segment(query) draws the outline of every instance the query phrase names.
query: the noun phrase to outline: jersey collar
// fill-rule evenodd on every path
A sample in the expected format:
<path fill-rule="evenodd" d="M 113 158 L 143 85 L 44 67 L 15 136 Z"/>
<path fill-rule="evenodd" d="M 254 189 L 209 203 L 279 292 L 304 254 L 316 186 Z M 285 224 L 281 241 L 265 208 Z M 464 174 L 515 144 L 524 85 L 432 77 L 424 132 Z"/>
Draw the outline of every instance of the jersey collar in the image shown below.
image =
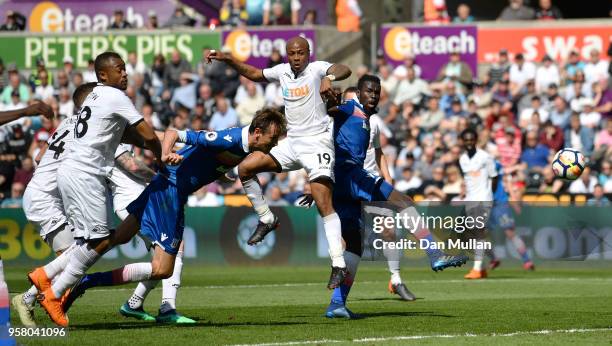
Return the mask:
<path fill-rule="evenodd" d="M 249 153 L 248 139 L 249 127 L 250 126 L 246 126 L 242 128 L 241 135 L 242 143 L 242 147 L 245 153 Z"/>

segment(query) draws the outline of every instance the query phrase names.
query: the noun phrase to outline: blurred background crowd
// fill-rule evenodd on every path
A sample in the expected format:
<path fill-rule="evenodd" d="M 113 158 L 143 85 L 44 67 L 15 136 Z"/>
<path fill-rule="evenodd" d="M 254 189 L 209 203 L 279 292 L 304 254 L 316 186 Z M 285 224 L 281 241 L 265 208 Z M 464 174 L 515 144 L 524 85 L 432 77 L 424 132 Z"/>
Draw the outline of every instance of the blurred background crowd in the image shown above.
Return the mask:
<path fill-rule="evenodd" d="M 457 136 L 463 129 L 473 126 L 479 133 L 479 147 L 491 153 L 514 184 L 529 193 L 567 193 L 592 194 L 596 203 L 609 203 L 603 194 L 612 193 L 612 124 L 611 49 L 605 51 L 591 50 L 587 60 L 576 51 L 570 51 L 560 63 L 545 55 L 541 61 L 527 61 L 521 52 L 500 50 L 495 63 L 480 73 L 473 71 L 455 52 L 432 80 L 421 79 L 422 68 L 408 55 L 403 65 L 392 67 L 379 52 L 374 66 L 350 66 L 357 76 L 372 72 L 381 78 L 383 88 L 378 113 L 384 122 L 382 142 L 396 189 L 412 195 L 421 195 L 430 200 L 450 200 L 464 193 L 458 159 L 463 150 Z M 166 56 L 158 55 L 151 61 L 138 61 L 136 52 L 129 52 L 126 60 L 129 86 L 126 92 L 148 123 L 158 130 L 174 127 L 178 129 L 213 130 L 249 124 L 255 112 L 263 107 L 283 107 L 283 95 L 279 83 L 254 83 L 242 77 L 224 63 L 200 61 L 191 64 L 176 50 Z M 0 111 L 21 108 L 36 99 L 51 104 L 57 116 L 53 121 L 34 116 L 0 127 L 0 207 L 20 207 L 23 192 L 33 174 L 37 154 L 61 120 L 75 112 L 71 93 L 82 83 L 96 81 L 92 59 L 86 69 L 77 70 L 71 57 L 64 58 L 62 69 L 47 69 L 45 59 L 39 57 L 33 70 L 18 70 L 15 64 L 2 61 L 0 52 Z M 299 19 L 300 0 L 277 1 L 273 0 L 249 1 L 227 0 L 222 3 L 218 18 L 201 19 L 209 26 L 317 24 L 317 12 L 311 11 Z M 271 205 L 290 205 L 309 188 L 304 171 L 276 174 L 264 174 L 260 176 Z M 555 153 L 566 146 L 583 151 L 590 164 L 574 183 L 554 177 L 550 164 Z M 525 6 L 521 0 L 512 0 L 499 16 L 499 20 L 560 19 L 563 14 L 548 0 L 539 0 L 535 8 Z M 243 194 L 240 183 L 213 183 L 197 192 L 189 200 L 189 206 L 223 205 L 224 194 Z M 433 8 L 424 8 L 422 20 L 429 23 L 472 22 L 469 5 L 461 4 L 451 16 L 443 2 L 432 1 Z M 338 30 L 351 31 L 363 15 L 357 1 L 339 1 Z M 159 27 L 192 26 L 197 22 L 181 6 L 166 23 L 157 23 L 155 11 L 151 11 L 144 27 L 151 29 Z M 0 30 L 22 30 L 26 27 L 21 14 L 10 12 Z M 122 11 L 116 11 L 110 29 L 131 28 Z M 267 65 L 271 67 L 284 61 L 279 51 L 273 51 Z M 136 149 L 135 153 L 152 166 L 152 153 Z M 347 9 L 358 21 L 341 19 Z M 202 47 L 205 57 L 209 48 Z"/>

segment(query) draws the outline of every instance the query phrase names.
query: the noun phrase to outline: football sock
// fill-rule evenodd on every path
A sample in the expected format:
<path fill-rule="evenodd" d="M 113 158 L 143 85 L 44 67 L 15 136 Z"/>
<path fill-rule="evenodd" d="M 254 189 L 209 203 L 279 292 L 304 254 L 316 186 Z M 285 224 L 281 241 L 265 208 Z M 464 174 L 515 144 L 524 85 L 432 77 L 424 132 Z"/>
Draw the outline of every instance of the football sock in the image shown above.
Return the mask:
<path fill-rule="evenodd" d="M 391 278 L 392 284 L 400 284 L 402 281 L 400 275 L 400 262 L 401 250 L 397 249 L 390 249 L 385 247 L 383 250 L 383 253 L 387 259 L 388 268 L 391 274 Z"/>
<path fill-rule="evenodd" d="M 24 303 L 29 306 L 32 306 L 36 300 L 36 296 L 38 293 L 38 291 L 35 286 L 32 285 L 28 290 L 24 293 L 23 298 Z"/>
<path fill-rule="evenodd" d="M 57 275 L 66 268 L 72 252 L 78 245 L 74 243 L 60 255 L 43 267 L 43 269 L 49 279 L 53 279 Z"/>
<path fill-rule="evenodd" d="M 481 271 L 482 269 L 482 264 L 484 256 L 484 250 L 482 246 L 477 246 L 477 247 L 474 251 L 474 264 L 473 269 L 476 270 Z M 477 244 L 482 244 L 482 241 L 478 240 L 480 241 L 477 241 Z"/>
<path fill-rule="evenodd" d="M 517 235 L 515 235 L 512 240 L 513 243 L 523 262 L 527 262 L 530 261 L 530 258 L 525 245 L 522 239 Z"/>
<path fill-rule="evenodd" d="M 357 255 L 351 252 L 344 252 L 344 256 L 349 274 L 343 283 L 332 292 L 332 297 L 331 299 L 332 303 L 345 305 L 350 291 L 354 281 L 360 260 L 361 258 Z"/>
<path fill-rule="evenodd" d="M 128 302 L 129 307 L 133 309 L 137 309 L 141 308 L 147 296 L 150 292 L 159 282 L 159 280 L 147 280 L 139 282 L 139 283 L 133 293 Z"/>
<path fill-rule="evenodd" d="M 323 216 L 323 221 L 325 233 L 327 240 L 329 249 L 329 253 L 331 258 L 333 267 L 338 267 L 342 268 L 346 267 L 346 265 L 343 253 L 344 253 L 342 242 L 341 222 L 336 212 L 333 213 L 324 217 Z"/>
<path fill-rule="evenodd" d="M 433 248 L 432 244 L 435 244 L 434 241 L 432 234 L 426 229 L 421 229 L 413 233 L 415 238 L 420 241 L 421 240 L 427 240 L 427 244 L 430 244 L 424 250 L 431 261 L 435 259 L 443 254 L 441 250 L 434 248 Z"/>
<path fill-rule="evenodd" d="M 181 283 L 181 275 L 183 264 L 182 260 L 183 252 L 179 251 L 176 256 L 175 263 L 172 276 L 169 278 L 162 281 L 163 288 L 162 289 L 162 302 L 160 308 L 160 312 L 164 313 L 168 311 L 176 309 L 176 298 L 178 289 Z"/>
<path fill-rule="evenodd" d="M 274 220 L 274 216 L 271 211 L 263 195 L 262 189 L 258 179 L 255 175 L 254 177 L 244 181 L 242 183 L 244 189 L 247 197 L 250 201 L 259 217 L 260 221 L 266 224 L 271 224 Z"/>
<path fill-rule="evenodd" d="M 60 298 L 69 287 L 72 287 L 101 256 L 93 249 L 88 246 L 86 242 L 77 246 L 71 251 L 69 260 L 65 270 L 63 270 L 56 281 L 52 284 L 51 288 L 56 298 Z"/>

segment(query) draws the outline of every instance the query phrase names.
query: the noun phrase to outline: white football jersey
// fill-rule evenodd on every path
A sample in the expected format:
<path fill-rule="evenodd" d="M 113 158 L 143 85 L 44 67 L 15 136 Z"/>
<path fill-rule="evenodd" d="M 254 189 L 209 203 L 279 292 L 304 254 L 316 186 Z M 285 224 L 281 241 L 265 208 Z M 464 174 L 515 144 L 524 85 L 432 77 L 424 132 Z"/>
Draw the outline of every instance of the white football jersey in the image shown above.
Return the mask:
<path fill-rule="evenodd" d="M 119 144 L 125 129 L 128 125 L 132 125 L 142 120 L 143 118 L 122 90 L 100 84 L 92 90 L 83 103 L 74 128 L 74 139 L 62 164 L 89 173 L 101 175 L 107 175 L 114 166 L 114 154 Z"/>
<path fill-rule="evenodd" d="M 485 151 L 480 149 L 477 149 L 473 157 L 470 158 L 467 153 L 463 153 L 459 159 L 459 163 L 464 176 L 464 180 L 466 188 L 466 196 L 465 200 L 473 202 L 493 201 L 492 184 L 491 179 L 497 176 L 497 172 L 493 157 Z"/>
<path fill-rule="evenodd" d="M 322 61 L 310 62 L 305 69 L 296 78 L 288 63 L 277 65 L 271 68 L 263 69 L 263 75 L 269 81 L 279 81 L 281 85 L 288 128 L 288 136 L 293 137 L 315 135 L 326 131 L 330 121 L 325 104 L 322 99 L 320 93 L 321 80 L 327 73 L 332 64 Z"/>
<path fill-rule="evenodd" d="M 73 132 L 77 117 L 74 115 L 63 120 L 53 134 L 47 141 L 48 147 L 41 159 L 28 186 L 31 186 L 39 191 L 50 192 L 57 188 L 56 174 L 59 164 L 65 157 L 69 147 L 70 147 L 74 137 Z"/>
<path fill-rule="evenodd" d="M 370 124 L 370 140 L 364 164 L 364 169 L 370 173 L 378 176 L 382 176 L 380 172 L 376 163 L 375 154 L 375 150 L 381 148 L 380 138 L 381 134 L 385 133 L 385 137 L 390 135 L 388 128 L 385 125 L 382 119 L 376 114 L 371 115 L 369 120 Z"/>
<path fill-rule="evenodd" d="M 118 165 L 115 165 L 112 169 L 108 177 L 110 190 L 112 194 L 113 210 L 116 211 L 124 209 L 140 195 L 145 188 L 147 184 L 143 181 L 134 176 L 126 171 Z M 117 158 L 126 152 L 131 153 L 133 149 L 133 146 L 121 143 L 118 147 L 115 153 L 115 158 Z"/>

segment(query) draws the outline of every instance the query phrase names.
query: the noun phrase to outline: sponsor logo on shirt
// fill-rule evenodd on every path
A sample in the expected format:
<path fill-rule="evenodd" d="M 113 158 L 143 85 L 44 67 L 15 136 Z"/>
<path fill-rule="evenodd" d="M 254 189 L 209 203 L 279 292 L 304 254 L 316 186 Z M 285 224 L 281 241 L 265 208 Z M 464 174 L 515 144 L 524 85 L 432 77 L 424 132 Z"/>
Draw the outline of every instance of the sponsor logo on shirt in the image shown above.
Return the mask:
<path fill-rule="evenodd" d="M 303 97 L 309 94 L 310 92 L 308 85 L 307 85 L 295 88 L 283 88 L 283 96 L 287 98 Z"/>

